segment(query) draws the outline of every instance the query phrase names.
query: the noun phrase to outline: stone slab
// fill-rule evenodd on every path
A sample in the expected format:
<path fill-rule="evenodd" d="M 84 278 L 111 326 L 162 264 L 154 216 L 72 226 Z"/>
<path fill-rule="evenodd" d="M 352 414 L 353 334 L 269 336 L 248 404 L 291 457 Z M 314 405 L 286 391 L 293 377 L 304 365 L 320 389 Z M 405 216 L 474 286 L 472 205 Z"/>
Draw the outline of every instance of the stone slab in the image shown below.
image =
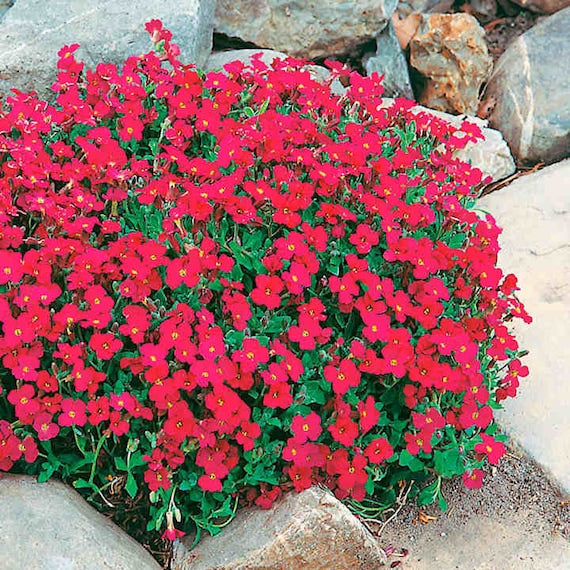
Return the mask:
<path fill-rule="evenodd" d="M 533 174 L 521 177 L 506 187 L 480 200 L 477 206 L 492 213 L 503 230 L 499 240 L 502 249 L 499 255 L 499 265 L 506 272 L 514 272 L 519 279 L 520 292 L 519 297 L 534 320 L 530 326 L 518 321 L 513 327 L 521 347 L 530 351 L 524 362 L 530 369 L 529 377 L 522 378 L 518 396 L 503 403 L 506 409 L 497 415 L 501 427 L 550 473 L 566 492 L 570 494 L 570 415 L 568 407 L 570 400 L 570 351 L 568 347 L 570 336 L 570 160 L 566 160 Z"/>

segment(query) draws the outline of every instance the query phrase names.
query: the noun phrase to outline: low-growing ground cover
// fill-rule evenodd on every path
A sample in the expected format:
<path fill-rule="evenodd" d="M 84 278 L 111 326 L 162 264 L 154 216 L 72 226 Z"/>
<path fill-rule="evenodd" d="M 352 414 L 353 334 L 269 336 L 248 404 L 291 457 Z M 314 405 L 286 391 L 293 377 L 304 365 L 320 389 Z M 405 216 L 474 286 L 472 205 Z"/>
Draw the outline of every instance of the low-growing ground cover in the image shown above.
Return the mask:
<path fill-rule="evenodd" d="M 473 210 L 482 183 L 480 171 L 453 157 L 453 151 L 482 136 L 476 126 L 465 123 L 460 130 L 434 117 L 410 112 L 413 103 L 399 99 L 390 108 L 380 108 L 381 77 L 364 78 L 331 61 L 331 80 L 319 84 L 298 60 L 229 64 L 223 72 L 204 73 L 180 62 L 168 31 L 157 20 L 146 25 L 157 51 L 128 59 L 122 67 L 101 63 L 91 72 L 74 58 L 75 44 L 61 49 L 55 105 L 16 91 L 0 116 L 0 470 L 17 469 L 45 480 L 56 475 L 70 482 L 101 509 L 119 509 L 128 501 L 150 530 L 170 539 L 193 530 L 215 532 L 228 523 L 241 503 L 269 507 L 283 491 L 323 483 L 364 516 L 372 516 L 392 505 L 407 481 L 421 505 L 437 501 L 445 509 L 441 479 L 460 475 L 468 487 L 480 487 L 485 463 L 497 464 L 505 449 L 492 418 L 501 401 L 516 394 L 518 378 L 528 373 L 507 323 L 512 318 L 530 319 L 516 296 L 516 278 L 496 268 L 499 229 L 490 215 Z M 349 86 L 343 95 L 332 94 L 330 84 L 337 77 Z"/>

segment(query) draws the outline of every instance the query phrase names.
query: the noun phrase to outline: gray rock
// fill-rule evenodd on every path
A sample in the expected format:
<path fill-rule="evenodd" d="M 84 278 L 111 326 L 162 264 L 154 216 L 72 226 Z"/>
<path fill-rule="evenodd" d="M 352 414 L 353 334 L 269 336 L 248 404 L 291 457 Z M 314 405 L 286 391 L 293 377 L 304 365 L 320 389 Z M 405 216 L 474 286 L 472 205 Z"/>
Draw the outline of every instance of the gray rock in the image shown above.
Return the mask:
<path fill-rule="evenodd" d="M 180 45 L 182 62 L 203 65 L 211 49 L 215 0 L 181 0 L 175 3 L 158 0 L 103 0 L 93 3 L 82 0 L 19 0 L 9 9 L 0 25 L 0 91 L 6 95 L 12 86 L 25 90 L 35 89 L 43 95 L 47 94 L 56 74 L 57 53 L 64 44 L 81 43 L 82 49 L 77 55 L 91 68 L 101 61 L 121 63 L 129 56 L 148 52 L 152 48 L 143 24 L 154 18 L 161 19 L 165 27 L 171 30 L 174 35 L 173 42 Z"/>
<path fill-rule="evenodd" d="M 515 40 L 500 58 L 486 88 L 485 99 L 495 106 L 489 117 L 491 125 L 502 132 L 516 158 L 526 164 L 539 162 L 552 163 L 570 156 L 570 62 L 570 7 L 545 19 Z"/>
<path fill-rule="evenodd" d="M 485 16 L 489 18 L 493 16 L 497 13 L 497 0 L 470 0 L 470 6 L 474 13 L 479 14 Z"/>
<path fill-rule="evenodd" d="M 397 10 L 399 15 L 403 17 L 407 16 L 412 13 L 438 13 L 445 12 L 450 9 L 453 4 L 453 0 L 401 0 L 398 5 Z"/>
<path fill-rule="evenodd" d="M 425 79 L 425 86 L 418 99 L 421 104 L 440 111 L 463 113 L 475 115 L 478 107 L 480 88 L 490 75 L 492 68 L 492 59 L 488 52 L 483 29 L 472 15 L 459 14 L 438 14 L 424 15 L 418 31 L 410 43 L 410 63 Z"/>
<path fill-rule="evenodd" d="M 90 506 L 72 489 L 58 482 L 37 483 L 32 477 L 3 474 L 0 480 L 0 569 L 10 570 L 160 570 L 160 566 L 142 546 Z"/>
<path fill-rule="evenodd" d="M 523 8 L 540 13 L 551 14 L 570 6 L 570 0 L 511 0 Z"/>
<path fill-rule="evenodd" d="M 214 537 L 204 536 L 193 550 L 187 550 L 192 542 L 191 537 L 186 537 L 176 544 L 171 570 L 298 570 L 302 569 L 321 570 L 341 569 L 360 570 L 375 570 L 384 565 L 386 561 L 385 553 L 378 545 L 377 541 L 349 510 L 328 491 L 314 487 L 300 493 L 290 492 L 268 510 L 253 508 L 239 511 L 235 519 L 223 533 Z"/>
<path fill-rule="evenodd" d="M 570 367 L 570 352 L 568 346 L 570 329 L 570 159 L 519 178 L 508 186 L 479 200 L 478 207 L 490 212 L 504 230 L 499 237 L 499 266 L 506 272 L 517 274 L 520 290 L 518 296 L 533 319 L 532 325 L 525 324 L 517 319 L 512 323 L 520 347 L 530 351 L 523 363 L 531 370 L 529 376 L 521 379 L 518 397 L 504 401 L 504 409 L 497 417 L 501 428 L 552 475 L 563 490 L 570 495 L 570 415 L 567 408 L 570 397 L 570 384 L 567 380 Z M 566 568 L 565 564 L 548 568 Z"/>
<path fill-rule="evenodd" d="M 323 0 L 319 2 L 283 2 L 283 0 L 218 0 L 216 10 L 215 31 L 253 43 L 261 48 L 267 48 L 282 51 L 294 56 L 312 60 L 316 58 L 347 53 L 363 43 L 374 38 L 390 17 L 397 5 L 397 0 L 360 0 L 356 2 L 348 2 L 344 0 Z"/>
<path fill-rule="evenodd" d="M 406 58 L 401 48 L 395 33 L 391 21 L 377 37 L 377 50 L 375 55 L 366 59 L 364 63 L 368 75 L 374 72 L 384 75 L 383 85 L 385 90 L 385 94 L 390 97 L 405 97 L 409 99 L 415 99 L 411 86 Z"/>

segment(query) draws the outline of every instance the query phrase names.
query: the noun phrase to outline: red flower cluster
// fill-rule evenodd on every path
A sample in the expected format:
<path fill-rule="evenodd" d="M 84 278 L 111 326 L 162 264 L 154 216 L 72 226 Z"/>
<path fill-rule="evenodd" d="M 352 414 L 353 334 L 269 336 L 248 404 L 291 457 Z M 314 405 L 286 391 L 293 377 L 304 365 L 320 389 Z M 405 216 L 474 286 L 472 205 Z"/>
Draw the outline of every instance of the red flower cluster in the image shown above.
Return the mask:
<path fill-rule="evenodd" d="M 22 459 L 31 473 L 46 473 L 37 460 L 39 448 L 50 457 L 66 442 L 87 457 L 86 446 L 93 447 L 91 479 L 103 485 L 109 472 L 120 468 L 164 502 L 169 521 L 166 536 L 177 536 L 172 521 L 174 488 L 178 486 L 177 503 L 189 517 L 219 517 L 223 497 L 254 487 L 259 489 L 250 499 L 266 506 L 290 485 L 300 490 L 318 481 L 356 501 L 405 477 L 406 452 L 432 470 L 435 455 L 460 444 L 467 485 L 474 486 L 485 457 L 494 464 L 505 450 L 486 430 L 492 426 L 492 401 L 515 395 L 519 377 L 529 373 L 518 361 L 518 345 L 504 324 L 511 317 L 530 319 L 514 294 L 517 280 L 496 268 L 498 228 L 491 216 L 480 217 L 471 210 L 482 177 L 479 171 L 454 158 L 453 151 L 478 134 L 471 124 L 466 132 L 431 116 L 410 112 L 411 103 L 400 99 L 389 109 L 378 107 L 382 90 L 377 77 L 363 78 L 334 64 L 330 81 L 318 84 L 298 60 L 277 61 L 269 68 L 256 58 L 250 68 L 236 62 L 208 75 L 180 63 L 169 33 L 155 20 L 146 26 L 160 52 L 129 58 L 121 68 L 103 63 L 88 72 L 74 57 L 75 45 L 61 49 L 55 105 L 16 91 L 0 117 L 0 470 L 7 470 Z M 66 455 L 52 462 L 48 475 L 69 459 L 65 472 L 80 477 L 88 461 Z M 350 85 L 343 96 L 332 95 L 330 82 L 343 73 Z M 160 59 L 169 59 L 173 69 L 162 68 Z"/>

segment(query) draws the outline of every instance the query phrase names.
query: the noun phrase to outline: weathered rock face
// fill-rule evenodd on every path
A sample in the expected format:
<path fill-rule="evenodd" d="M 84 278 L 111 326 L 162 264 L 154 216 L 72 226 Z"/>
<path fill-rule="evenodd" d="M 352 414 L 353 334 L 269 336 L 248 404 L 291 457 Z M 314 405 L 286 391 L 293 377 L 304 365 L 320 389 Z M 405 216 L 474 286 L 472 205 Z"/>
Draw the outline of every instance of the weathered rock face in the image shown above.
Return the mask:
<path fill-rule="evenodd" d="M 570 76 L 568 64 L 570 60 L 570 7 L 549 17 L 532 28 L 513 42 L 499 60 L 485 92 L 485 99 L 495 106 L 489 117 L 490 124 L 502 132 L 516 158 L 524 163 L 546 162 L 552 163 L 570 156 Z"/>
<path fill-rule="evenodd" d="M 469 114 L 474 115 L 477 109 L 480 89 L 491 73 L 492 63 L 484 38 L 484 31 L 475 18 L 467 14 L 433 14 L 424 17 L 416 34 L 410 43 L 410 63 L 426 80 L 425 87 L 419 97 L 420 103 L 436 110 Z"/>
<path fill-rule="evenodd" d="M 385 554 L 372 536 L 350 512 L 346 507 L 329 492 L 319 488 L 312 488 L 300 493 L 292 492 L 284 497 L 269 510 L 247 509 L 239 512 L 228 531 L 214 537 L 205 536 L 194 550 L 187 551 L 191 539 L 183 539 L 175 548 L 172 570 L 295 570 L 307 568 L 314 570 L 376 570 L 386 563 Z"/>
<path fill-rule="evenodd" d="M 396 8 L 397 0 L 360 0 L 356 2 L 349 2 L 342 0 L 324 0 L 317 2 L 284 2 L 280 0 L 218 0 L 216 10 L 215 31 L 253 43 L 260 47 L 282 51 L 294 56 L 312 60 L 318 57 L 347 53 L 357 46 L 375 37 Z"/>
<path fill-rule="evenodd" d="M 0 92 L 7 94 L 12 86 L 25 90 L 35 89 L 43 95 L 47 93 L 56 76 L 57 53 L 62 46 L 77 42 L 83 46 L 78 56 L 90 68 L 101 61 L 121 63 L 129 56 L 148 52 L 151 48 L 149 37 L 144 28 L 145 22 L 157 17 L 174 35 L 174 42 L 180 46 L 182 60 L 186 63 L 192 62 L 203 65 L 211 49 L 214 11 L 215 4 L 214 0 L 181 0 L 174 3 L 161 0 L 108 0 L 92 3 L 81 0 L 19 0 L 9 9 L 0 25 Z"/>
<path fill-rule="evenodd" d="M 368 75 L 374 72 L 384 75 L 383 85 L 385 90 L 385 94 L 390 97 L 405 97 L 412 100 L 414 97 L 411 85 L 406 58 L 394 31 L 391 21 L 382 32 L 376 38 L 377 46 L 377 50 L 375 55 L 366 59 L 364 63 Z"/>
<path fill-rule="evenodd" d="M 570 0 L 511 0 L 514 2 L 524 8 L 539 13 L 551 14 L 570 6 Z"/>
<path fill-rule="evenodd" d="M 89 505 L 72 489 L 59 482 L 38 483 L 30 476 L 2 475 L 0 482 L 0 569 L 5 570 L 99 570 L 106 568 L 116 570 L 160 570 L 160 566 L 143 547 Z"/>
<path fill-rule="evenodd" d="M 565 406 L 560 404 L 570 399 L 570 385 L 567 381 L 570 362 L 568 343 L 570 335 L 570 208 L 570 159 L 535 173 L 519 178 L 507 187 L 480 200 L 478 205 L 494 215 L 503 232 L 499 238 L 500 245 L 499 264 L 505 272 L 514 272 L 519 279 L 520 299 L 534 320 L 530 326 L 517 321 L 512 324 L 520 347 L 530 351 L 524 362 L 530 369 L 530 375 L 522 381 L 517 398 L 505 400 L 505 410 L 498 415 L 499 423 L 506 432 L 551 473 L 566 492 L 570 494 L 570 437 L 570 416 Z"/>

